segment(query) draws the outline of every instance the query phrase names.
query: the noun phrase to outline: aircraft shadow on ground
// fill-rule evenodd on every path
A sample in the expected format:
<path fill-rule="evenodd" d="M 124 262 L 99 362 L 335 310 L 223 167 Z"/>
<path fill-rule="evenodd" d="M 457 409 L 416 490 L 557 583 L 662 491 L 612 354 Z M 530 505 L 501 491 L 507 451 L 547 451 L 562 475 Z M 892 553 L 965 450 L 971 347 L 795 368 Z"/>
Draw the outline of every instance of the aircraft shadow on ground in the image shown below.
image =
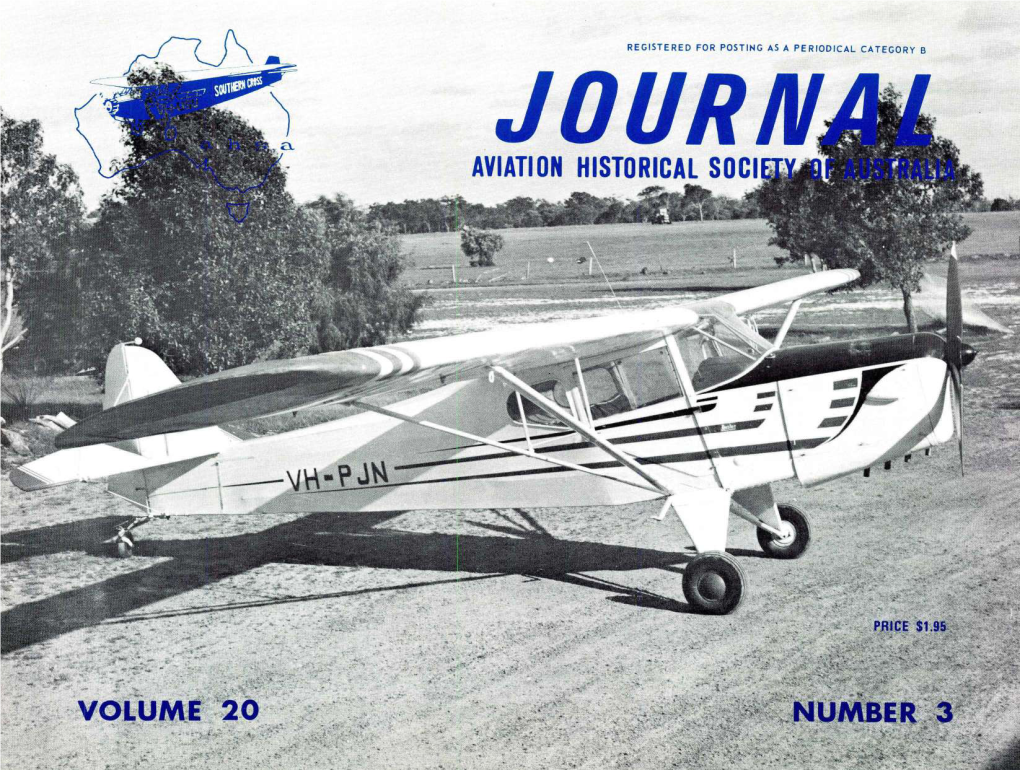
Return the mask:
<path fill-rule="evenodd" d="M 505 524 L 470 522 L 494 535 L 423 533 L 375 528 L 400 513 L 350 515 L 314 514 L 252 534 L 178 540 L 138 539 L 135 549 L 135 559 L 162 558 L 166 561 L 14 607 L 0 616 L 0 653 L 6 654 L 76 630 L 110 622 L 127 622 L 338 598 L 361 594 L 516 575 L 553 580 L 612 593 L 611 601 L 652 609 L 693 612 L 687 603 L 582 573 L 657 568 L 674 571 L 691 559 L 693 554 L 555 538 L 525 511 L 516 511 L 517 517 L 499 513 Z M 454 577 L 357 590 L 269 598 L 147 613 L 137 612 L 150 605 L 272 563 L 450 572 Z M 120 517 L 102 517 L 71 523 L 7 533 L 2 536 L 2 559 L 8 561 L 67 552 L 110 553 L 101 542 L 113 533 Z"/>

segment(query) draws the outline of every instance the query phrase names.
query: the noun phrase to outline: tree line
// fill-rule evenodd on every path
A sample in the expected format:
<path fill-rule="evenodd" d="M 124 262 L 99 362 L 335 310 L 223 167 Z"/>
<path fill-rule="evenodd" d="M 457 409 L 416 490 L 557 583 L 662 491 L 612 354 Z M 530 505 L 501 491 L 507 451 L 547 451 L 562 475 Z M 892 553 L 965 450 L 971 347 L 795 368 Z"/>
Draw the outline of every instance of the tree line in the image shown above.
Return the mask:
<path fill-rule="evenodd" d="M 492 206 L 470 202 L 459 195 L 369 205 L 367 213 L 369 220 L 393 227 L 401 233 L 457 232 L 464 224 L 483 229 L 525 228 L 570 225 L 610 224 L 661 221 L 664 211 L 670 221 L 734 219 L 761 217 L 755 197 L 751 195 L 739 199 L 714 194 L 706 188 L 688 183 L 682 191 L 671 191 L 659 186 L 646 187 L 633 199 L 622 199 L 614 196 L 602 197 L 579 191 L 572 192 L 565 200 L 553 202 L 544 199 L 520 196 Z"/>
<path fill-rule="evenodd" d="M 367 218 L 404 234 L 459 231 L 465 224 L 480 229 L 497 229 L 652 222 L 657 223 L 694 221 L 752 219 L 766 216 L 760 197 L 764 184 L 737 198 L 716 194 L 701 185 L 687 184 L 681 192 L 660 186 L 647 186 L 632 199 L 623 199 L 613 196 L 602 197 L 578 190 L 562 201 L 519 196 L 491 206 L 471 202 L 459 195 L 372 204 L 367 209 Z M 959 204 L 959 211 L 992 212 L 1020 210 L 1020 199 L 1009 197 L 990 200 L 976 195 Z"/>

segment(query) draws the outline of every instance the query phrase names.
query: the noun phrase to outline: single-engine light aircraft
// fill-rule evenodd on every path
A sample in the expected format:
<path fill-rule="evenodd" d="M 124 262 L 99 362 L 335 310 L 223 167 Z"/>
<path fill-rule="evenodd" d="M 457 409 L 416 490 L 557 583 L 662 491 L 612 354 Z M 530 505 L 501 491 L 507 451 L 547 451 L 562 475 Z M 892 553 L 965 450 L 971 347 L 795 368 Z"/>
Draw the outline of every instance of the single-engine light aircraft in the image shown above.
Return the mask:
<path fill-rule="evenodd" d="M 107 479 L 108 490 L 142 510 L 111 539 L 122 555 L 131 555 L 136 527 L 155 517 L 189 515 L 585 506 L 661 501 L 660 519 L 675 511 L 698 553 L 684 569 L 683 591 L 688 602 L 705 613 L 724 614 L 736 609 L 746 589 L 739 562 L 725 552 L 730 512 L 754 525 L 762 551 L 777 559 L 797 558 L 807 549 L 811 535 L 808 517 L 794 506 L 775 502 L 771 483 L 792 478 L 811 486 L 940 444 L 962 434 L 961 373 L 976 352 L 964 342 L 956 253 L 949 262 L 946 336 L 920 333 L 782 348 L 802 298 L 856 281 L 855 270 L 830 270 L 671 308 L 621 313 L 606 317 L 531 324 L 248 365 L 181 384 L 155 353 L 133 344 L 118 344 L 108 356 L 104 410 L 57 435 L 59 451 L 12 470 L 11 481 L 26 491 L 72 482 Z M 358 408 L 362 413 L 307 428 L 245 440 L 221 427 L 233 421 L 338 403 Z M 792 303 L 774 340 L 765 340 L 744 317 L 763 308 Z"/>

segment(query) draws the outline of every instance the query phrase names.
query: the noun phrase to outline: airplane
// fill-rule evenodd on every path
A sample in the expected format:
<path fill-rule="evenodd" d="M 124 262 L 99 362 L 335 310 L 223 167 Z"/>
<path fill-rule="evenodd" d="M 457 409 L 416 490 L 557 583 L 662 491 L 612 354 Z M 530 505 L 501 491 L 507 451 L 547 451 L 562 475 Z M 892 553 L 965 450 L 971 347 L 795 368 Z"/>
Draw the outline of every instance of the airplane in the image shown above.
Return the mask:
<path fill-rule="evenodd" d="M 33 491 L 76 481 L 106 480 L 108 491 L 142 510 L 109 540 L 122 556 L 131 556 L 138 527 L 155 518 L 207 514 L 299 513 L 621 505 L 656 500 L 660 519 L 674 511 L 697 551 L 684 570 L 682 588 L 688 603 L 705 614 L 727 614 L 740 605 L 747 582 L 738 561 L 725 551 L 730 513 L 753 524 L 763 553 L 775 559 L 799 558 L 812 540 L 807 514 L 776 499 L 771 485 L 787 478 L 812 486 L 925 450 L 958 437 L 962 470 L 962 370 L 977 354 L 962 338 L 962 308 L 955 247 L 949 261 L 945 337 L 930 332 L 782 347 L 803 298 L 848 284 L 860 277 L 856 270 L 834 269 L 677 306 L 592 318 L 532 324 L 251 364 L 181 383 L 156 354 L 134 343 L 117 344 L 107 358 L 104 409 L 57 435 L 58 451 L 12 470 L 10 479 L 19 489 Z M 246 440 L 230 430 L 229 422 L 345 403 L 360 413 L 305 428 Z M 775 339 L 764 339 L 746 318 L 757 310 L 790 304 Z"/>
<path fill-rule="evenodd" d="M 125 78 L 110 78 L 91 81 L 97 85 L 121 89 L 105 103 L 107 110 L 114 119 L 128 123 L 137 133 L 147 120 L 156 120 L 166 124 L 174 117 L 205 109 L 273 85 L 281 80 L 283 75 L 296 71 L 296 65 L 281 63 L 278 56 L 269 56 L 263 66 L 251 65 L 227 68 L 207 68 L 177 73 L 185 79 L 180 83 L 157 84 L 140 86 L 131 85 Z"/>

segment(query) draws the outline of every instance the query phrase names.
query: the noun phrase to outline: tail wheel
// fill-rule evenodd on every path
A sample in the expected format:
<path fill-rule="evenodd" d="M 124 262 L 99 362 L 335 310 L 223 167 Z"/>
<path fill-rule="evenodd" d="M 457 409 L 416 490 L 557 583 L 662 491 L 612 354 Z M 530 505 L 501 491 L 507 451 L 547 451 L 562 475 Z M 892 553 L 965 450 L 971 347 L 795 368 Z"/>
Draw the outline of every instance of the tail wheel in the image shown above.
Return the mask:
<path fill-rule="evenodd" d="M 121 532 L 118 536 L 116 541 L 117 553 L 118 557 L 123 558 L 128 558 L 133 555 L 134 547 L 134 540 L 130 533 L 126 532 Z"/>
<path fill-rule="evenodd" d="M 810 540 L 810 526 L 808 516 L 797 507 L 787 504 L 778 504 L 778 511 L 782 536 L 776 536 L 760 528 L 756 530 L 757 539 L 763 551 L 770 557 L 780 559 L 794 559 L 802 555 L 808 547 Z"/>
<path fill-rule="evenodd" d="M 683 578 L 683 591 L 688 602 L 704 613 L 721 615 L 730 613 L 738 606 L 744 596 L 746 579 L 740 566 L 733 558 L 723 552 L 709 552 L 698 556 L 685 567 Z"/>

